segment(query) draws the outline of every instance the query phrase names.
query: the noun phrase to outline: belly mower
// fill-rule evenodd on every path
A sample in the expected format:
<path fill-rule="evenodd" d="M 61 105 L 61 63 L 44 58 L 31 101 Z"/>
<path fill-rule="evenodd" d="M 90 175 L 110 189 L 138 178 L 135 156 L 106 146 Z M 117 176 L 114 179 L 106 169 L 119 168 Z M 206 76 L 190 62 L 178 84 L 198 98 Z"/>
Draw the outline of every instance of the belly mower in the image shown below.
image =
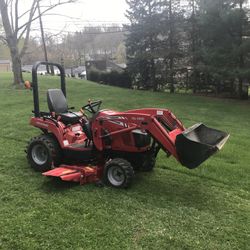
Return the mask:
<path fill-rule="evenodd" d="M 137 109 L 121 112 L 112 110 L 100 109 L 102 101 L 90 101 L 77 112 L 71 111 L 74 109 L 68 107 L 66 96 L 65 73 L 61 65 L 53 63 L 37 62 L 32 68 L 32 83 L 26 82 L 26 87 L 33 89 L 34 115 L 30 121 L 31 125 L 41 130 L 42 134 L 31 139 L 27 147 L 27 159 L 32 168 L 43 173 L 44 176 L 59 178 L 64 181 L 78 182 L 82 184 L 101 181 L 105 184 L 126 189 L 131 183 L 134 176 L 135 170 L 150 171 L 154 168 L 157 155 L 160 149 L 164 150 L 168 156 L 172 155 L 184 166 L 190 169 L 195 168 L 215 153 L 220 150 L 229 138 L 229 134 L 206 126 L 202 124 L 197 124 L 187 129 L 183 125 L 170 110 L 158 108 Z M 47 65 L 57 66 L 60 71 L 61 89 L 48 89 L 47 94 L 48 112 L 41 112 L 39 106 L 39 100 L 37 70 L 40 65 Z"/>

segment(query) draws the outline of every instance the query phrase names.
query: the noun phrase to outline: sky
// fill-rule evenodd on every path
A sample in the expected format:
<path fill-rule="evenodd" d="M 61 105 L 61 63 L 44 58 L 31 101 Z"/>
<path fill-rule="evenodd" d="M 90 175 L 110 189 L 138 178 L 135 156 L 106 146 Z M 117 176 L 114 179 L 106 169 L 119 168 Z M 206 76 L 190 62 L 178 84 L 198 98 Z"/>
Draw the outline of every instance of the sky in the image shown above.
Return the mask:
<path fill-rule="evenodd" d="M 97 26 L 101 24 L 111 25 L 116 24 L 128 23 L 125 13 L 128 7 L 126 0 L 78 0 L 77 3 L 69 4 L 58 7 L 50 12 L 50 14 L 42 17 L 45 33 L 49 33 L 58 34 L 77 31 L 81 30 L 85 26 Z M 22 12 L 28 9 L 32 1 L 33 0 L 22 0 L 19 6 L 21 12 Z M 39 22 L 37 21 L 32 26 L 33 30 L 32 35 L 36 34 L 39 35 L 40 29 Z M 44 2 L 49 3 L 54 3 L 59 0 L 43 0 Z M 186 0 L 181 0 L 184 2 Z"/>
<path fill-rule="evenodd" d="M 76 31 L 81 29 L 82 27 L 91 25 L 95 26 L 99 25 L 103 23 L 107 25 L 127 23 L 128 21 L 125 16 L 126 9 L 128 7 L 125 0 L 79 0 L 78 3 L 63 5 L 65 6 L 60 6 L 50 12 L 50 15 L 43 16 L 43 22 L 45 31 L 52 33 L 57 33 L 63 30 L 64 32 L 71 31 Z M 39 24 L 36 22 L 33 26 L 34 29 L 39 29 Z M 51 15 L 55 13 L 57 15 Z"/>

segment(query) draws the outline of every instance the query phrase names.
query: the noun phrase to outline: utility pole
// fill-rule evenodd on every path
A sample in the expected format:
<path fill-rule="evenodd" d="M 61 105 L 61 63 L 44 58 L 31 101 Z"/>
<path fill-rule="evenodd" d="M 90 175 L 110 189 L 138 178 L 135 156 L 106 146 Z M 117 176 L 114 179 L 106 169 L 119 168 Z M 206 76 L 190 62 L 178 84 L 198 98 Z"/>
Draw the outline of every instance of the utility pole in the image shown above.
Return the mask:
<path fill-rule="evenodd" d="M 64 69 L 65 68 L 64 65 L 64 58 L 62 54 L 61 58 L 60 62 L 61 60 L 61 65 Z"/>
<path fill-rule="evenodd" d="M 40 1 L 38 1 L 38 9 L 39 19 L 40 25 L 41 35 L 42 41 L 44 52 L 45 63 L 46 62 L 48 62 L 48 58 L 46 45 L 45 41 L 44 30 L 42 20 L 40 6 Z M 48 64 L 47 66 L 46 64 L 46 70 L 48 74 L 50 73 L 49 68 Z"/>

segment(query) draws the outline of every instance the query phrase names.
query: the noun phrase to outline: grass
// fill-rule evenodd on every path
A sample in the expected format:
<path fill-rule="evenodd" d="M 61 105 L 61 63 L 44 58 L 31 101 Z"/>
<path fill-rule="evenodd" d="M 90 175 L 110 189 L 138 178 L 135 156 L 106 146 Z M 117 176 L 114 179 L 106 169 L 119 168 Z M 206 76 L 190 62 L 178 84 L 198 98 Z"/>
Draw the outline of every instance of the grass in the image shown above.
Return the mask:
<path fill-rule="evenodd" d="M 157 93 L 129 90 L 100 85 L 82 80 L 68 80 L 68 100 L 70 106 L 80 107 L 90 98 L 103 100 L 103 107 L 121 110 L 144 107 L 162 107 L 171 109 L 183 122 L 187 127 L 197 122 L 201 121 L 210 126 L 227 131 L 231 134 L 230 139 L 221 152 L 208 160 L 200 167 L 191 171 L 184 168 L 172 158 L 166 158 L 163 152 L 160 153 L 155 170 L 151 173 L 137 173 L 133 186 L 127 190 L 119 190 L 107 187 L 99 188 L 93 185 L 80 186 L 68 183 L 55 183 L 31 170 L 27 163 L 24 151 L 27 140 L 41 132 L 28 125 L 32 108 L 32 92 L 24 90 L 14 90 L 10 88 L 11 77 L 7 74 L 0 74 L 0 157 L 0 249 L 214 249 L 249 249 L 250 241 L 249 165 L 250 131 L 250 106 L 249 102 L 175 94 Z M 40 77 L 40 92 L 42 109 L 46 110 L 45 98 L 47 87 L 57 87 L 56 77 Z"/>

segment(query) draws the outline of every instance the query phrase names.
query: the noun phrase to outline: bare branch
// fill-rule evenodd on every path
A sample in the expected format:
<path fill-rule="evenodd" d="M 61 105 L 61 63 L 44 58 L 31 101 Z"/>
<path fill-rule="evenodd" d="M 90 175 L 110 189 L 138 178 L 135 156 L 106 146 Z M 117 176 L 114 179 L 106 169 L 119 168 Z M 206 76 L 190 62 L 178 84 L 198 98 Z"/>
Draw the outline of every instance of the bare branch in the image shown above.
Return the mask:
<path fill-rule="evenodd" d="M 6 42 L 6 37 L 2 35 L 0 35 L 0 39 L 1 41 Z"/>
<path fill-rule="evenodd" d="M 22 33 L 24 34 L 26 29 L 26 36 L 25 38 L 23 47 L 20 53 L 20 57 L 22 57 L 25 53 L 26 49 L 27 51 L 28 44 L 30 33 L 30 29 L 32 21 L 31 21 L 33 17 L 34 16 L 38 5 L 38 1 L 34 0 L 32 4 L 30 13 L 29 17 L 29 21 L 26 27 L 24 27 L 24 29 Z M 21 38 L 22 37 L 18 38 L 21 39 Z"/>
<path fill-rule="evenodd" d="M 52 34 L 49 36 L 47 36 L 47 39 L 49 39 L 53 37 L 56 37 L 62 34 L 64 31 L 67 25 L 66 25 L 62 28 L 64 29 L 61 29 L 58 33 L 54 34 Z"/>
<path fill-rule="evenodd" d="M 9 6 L 9 5 L 12 0 L 8 0 L 6 3 L 7 6 Z"/>
<path fill-rule="evenodd" d="M 13 8 L 13 0 L 10 0 L 10 20 L 12 29 L 14 32 L 14 23 Z"/>
<path fill-rule="evenodd" d="M 19 19 L 19 20 L 30 12 L 30 9 L 28 10 L 23 13 L 18 17 Z"/>
<path fill-rule="evenodd" d="M 81 18 L 69 16 L 67 15 L 56 13 L 48 13 L 42 16 L 58 16 L 67 18 L 72 20 L 76 20 L 77 22 L 77 19 L 80 23 L 81 19 Z"/>
<path fill-rule="evenodd" d="M 20 39 L 21 40 L 25 33 L 27 29 L 27 26 L 26 26 L 19 35 L 17 39 L 19 43 Z"/>
<path fill-rule="evenodd" d="M 30 15 L 29 13 L 29 21 L 26 26 L 24 26 L 22 31 L 21 32 L 21 33 L 18 37 L 18 43 L 22 37 L 29 28 L 30 30 L 31 22 L 33 21 L 31 21 L 33 17 L 34 16 L 37 9 L 37 0 L 34 0 L 32 4 L 31 9 L 29 11 Z M 16 32 L 19 33 L 17 32 L 21 30 L 22 29 L 18 28 L 17 28 Z"/>
<path fill-rule="evenodd" d="M 18 28 L 18 23 L 19 19 L 18 14 L 18 4 L 19 0 L 16 0 L 15 5 L 15 28 L 16 32 Z"/>
<path fill-rule="evenodd" d="M 3 25 L 6 36 L 7 41 L 8 39 L 13 33 L 11 26 L 11 25 L 8 14 L 8 7 L 7 3 L 3 0 L 0 0 L 0 8 L 2 20 Z"/>
<path fill-rule="evenodd" d="M 58 3 L 55 4 L 50 6 L 43 6 L 40 8 L 45 7 L 46 7 L 48 8 L 43 11 L 41 11 L 41 16 L 48 12 L 53 9 L 57 7 L 58 6 L 65 5 L 63 4 L 73 3 L 77 1 L 78 0 L 71 0 L 63 1 L 59 0 Z M 22 30 L 22 29 L 30 23 L 36 20 L 40 17 L 40 15 L 37 15 L 35 18 L 33 15 L 32 19 L 28 19 L 30 20 L 28 21 L 18 28 L 18 31 Z M 35 1 L 37 0 L 33 0 Z"/>
<path fill-rule="evenodd" d="M 26 31 L 27 31 L 29 37 L 31 27 L 32 19 L 34 16 L 37 10 L 38 4 L 38 2 L 41 0 L 33 0 L 33 2 L 30 10 L 29 11 L 29 18 L 26 26 L 23 27 L 23 30 L 19 28 L 17 30 L 17 34 L 19 30 L 20 32 L 21 30 L 21 34 L 18 37 L 18 42 L 19 42 L 21 38 L 22 38 Z M 26 36 L 27 38 L 27 33 Z"/>

